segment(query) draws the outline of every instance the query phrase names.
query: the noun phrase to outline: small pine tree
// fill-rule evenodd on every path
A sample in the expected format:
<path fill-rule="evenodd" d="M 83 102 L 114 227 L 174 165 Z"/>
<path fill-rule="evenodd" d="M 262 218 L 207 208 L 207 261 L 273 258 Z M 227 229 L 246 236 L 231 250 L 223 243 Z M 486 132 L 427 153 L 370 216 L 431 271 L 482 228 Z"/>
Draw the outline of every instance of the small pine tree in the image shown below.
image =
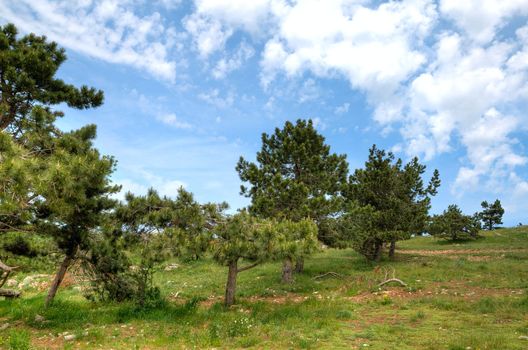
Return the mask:
<path fill-rule="evenodd" d="M 435 215 L 431 218 L 428 231 L 431 235 L 453 241 L 462 240 L 474 239 L 478 237 L 478 233 L 481 227 L 478 215 L 468 216 L 470 215 L 464 215 L 461 210 L 457 205 L 449 205 L 447 209 L 440 215 Z"/>
<path fill-rule="evenodd" d="M 493 203 L 489 203 L 486 201 L 482 201 L 481 205 L 483 209 L 479 214 L 480 219 L 483 223 L 484 228 L 487 230 L 491 230 L 495 229 L 497 225 L 502 225 L 502 218 L 505 211 L 504 210 L 499 199 L 496 199 Z"/>
<path fill-rule="evenodd" d="M 292 270 L 291 261 L 300 254 L 305 253 L 307 248 L 316 246 L 317 238 L 317 228 L 313 221 L 304 219 L 298 222 L 288 220 L 278 221 L 271 219 L 261 219 L 251 216 L 246 212 L 241 212 L 227 219 L 216 226 L 211 243 L 211 247 L 214 259 L 220 264 L 228 266 L 228 276 L 226 285 L 225 302 L 226 307 L 232 305 L 235 301 L 237 275 L 241 272 L 252 268 L 265 261 L 272 260 L 288 260 L 290 264 L 289 276 L 291 281 L 291 274 Z M 245 267 L 239 268 L 238 264 L 242 259 L 249 262 Z"/>

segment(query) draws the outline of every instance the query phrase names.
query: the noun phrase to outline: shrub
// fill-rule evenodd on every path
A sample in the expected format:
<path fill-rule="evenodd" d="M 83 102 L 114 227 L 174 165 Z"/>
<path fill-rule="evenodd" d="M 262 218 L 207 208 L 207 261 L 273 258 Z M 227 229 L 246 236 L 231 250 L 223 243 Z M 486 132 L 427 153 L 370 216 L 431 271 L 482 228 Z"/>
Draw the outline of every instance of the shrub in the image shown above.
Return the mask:
<path fill-rule="evenodd" d="M 31 246 L 27 239 L 19 235 L 14 238 L 14 240 L 9 242 L 4 243 L 3 247 L 6 252 L 9 252 L 15 255 L 30 257 L 34 257 L 37 255 L 37 251 Z"/>

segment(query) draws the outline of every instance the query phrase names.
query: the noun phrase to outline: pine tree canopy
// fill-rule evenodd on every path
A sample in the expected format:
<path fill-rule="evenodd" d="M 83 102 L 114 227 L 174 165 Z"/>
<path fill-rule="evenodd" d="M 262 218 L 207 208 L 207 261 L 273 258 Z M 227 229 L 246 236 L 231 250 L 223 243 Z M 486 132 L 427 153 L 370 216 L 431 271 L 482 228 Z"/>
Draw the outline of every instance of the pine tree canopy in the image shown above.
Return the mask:
<path fill-rule="evenodd" d="M 62 63 L 67 59 L 64 50 L 54 42 L 49 42 L 45 36 L 38 36 L 33 33 L 17 39 L 17 28 L 12 24 L 8 24 L 0 28 L 0 130 L 7 130 L 12 134 L 17 136 L 24 131 L 24 122 L 30 116 L 32 109 L 35 105 L 41 105 L 45 107 L 62 103 L 66 103 L 69 107 L 82 109 L 100 106 L 103 102 L 103 92 L 86 86 L 78 88 L 54 77 Z M 63 114 L 60 112 L 55 112 L 50 115 L 55 118 Z"/>
<path fill-rule="evenodd" d="M 250 162 L 241 157 L 236 168 L 242 181 L 248 183 L 249 187 L 241 186 L 241 194 L 251 198 L 250 213 L 264 217 L 284 218 L 296 221 L 309 217 L 317 221 L 339 210 L 340 204 L 340 193 L 345 182 L 348 170 L 348 166 L 345 155 L 338 155 L 330 152 L 330 147 L 325 143 L 325 139 L 316 131 L 311 120 L 299 120 L 294 124 L 287 121 L 282 129 L 276 128 L 274 134 L 270 135 L 263 133 L 262 138 L 262 146 L 256 157 L 256 163 Z"/>

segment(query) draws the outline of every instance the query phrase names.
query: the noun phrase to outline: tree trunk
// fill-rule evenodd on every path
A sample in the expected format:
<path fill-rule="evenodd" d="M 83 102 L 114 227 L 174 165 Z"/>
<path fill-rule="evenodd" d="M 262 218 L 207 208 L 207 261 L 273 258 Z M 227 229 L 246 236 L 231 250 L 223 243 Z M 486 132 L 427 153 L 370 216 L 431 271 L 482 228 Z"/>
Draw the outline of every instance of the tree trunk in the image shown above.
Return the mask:
<path fill-rule="evenodd" d="M 57 272 L 51 286 L 46 299 L 46 308 L 52 303 L 55 296 L 59 287 L 63 280 L 68 268 L 71 264 L 74 258 L 75 252 L 71 255 L 66 255 Z"/>
<path fill-rule="evenodd" d="M 225 297 L 225 306 L 229 307 L 230 306 L 234 304 L 235 300 L 236 286 L 238 269 L 237 265 L 237 261 L 236 260 L 229 263 L 228 277 L 227 279 Z"/>
<path fill-rule="evenodd" d="M 382 250 L 383 244 L 380 242 L 376 242 L 375 246 L 374 259 L 376 262 L 380 261 L 381 257 Z"/>
<path fill-rule="evenodd" d="M 303 273 L 304 271 L 304 258 L 301 257 L 296 260 L 295 268 L 294 272 L 297 273 Z"/>
<path fill-rule="evenodd" d="M 389 257 L 390 259 L 394 259 L 396 244 L 396 239 L 393 238 L 390 243 L 389 253 Z"/>
<path fill-rule="evenodd" d="M 292 259 L 288 257 L 284 259 L 283 263 L 282 278 L 282 283 L 284 283 L 289 284 L 293 282 L 293 274 Z"/>

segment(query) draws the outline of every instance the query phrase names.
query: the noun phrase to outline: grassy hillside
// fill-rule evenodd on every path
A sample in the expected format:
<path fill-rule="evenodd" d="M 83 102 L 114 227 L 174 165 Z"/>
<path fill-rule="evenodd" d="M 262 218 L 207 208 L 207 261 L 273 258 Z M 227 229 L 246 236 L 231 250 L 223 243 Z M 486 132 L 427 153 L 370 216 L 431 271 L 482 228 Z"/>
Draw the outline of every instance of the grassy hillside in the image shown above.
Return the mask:
<path fill-rule="evenodd" d="M 222 298 L 227 269 L 207 260 L 188 263 L 173 261 L 180 266 L 170 272 L 161 268 L 155 277 L 168 301 L 164 307 L 149 311 L 138 311 L 132 304 L 101 304 L 88 301 L 82 295 L 83 282 L 73 273 L 59 292 L 57 301 L 49 310 L 43 307 L 47 277 L 43 277 L 29 286 L 20 300 L 0 300 L 0 348 L 10 349 L 41 348 L 121 349 L 214 348 L 219 349 L 242 348 L 391 349 L 528 349 L 528 311 L 528 226 L 485 233 L 481 240 L 455 244 L 428 237 L 415 238 L 399 244 L 395 262 L 383 261 L 377 265 L 371 265 L 351 250 L 326 249 L 306 261 L 306 271 L 290 286 L 280 285 L 280 264 L 266 264 L 240 274 L 238 289 L 238 304 L 229 310 L 223 309 Z M 384 271 L 394 271 L 396 277 L 404 281 L 408 287 L 390 285 L 382 289 L 376 285 L 385 278 Z M 29 272 L 22 272 L 14 277 L 21 283 Z M 42 269 L 43 274 L 52 273 L 35 259 L 34 263 Z M 68 335 L 74 335 L 75 339 L 67 341 Z"/>

